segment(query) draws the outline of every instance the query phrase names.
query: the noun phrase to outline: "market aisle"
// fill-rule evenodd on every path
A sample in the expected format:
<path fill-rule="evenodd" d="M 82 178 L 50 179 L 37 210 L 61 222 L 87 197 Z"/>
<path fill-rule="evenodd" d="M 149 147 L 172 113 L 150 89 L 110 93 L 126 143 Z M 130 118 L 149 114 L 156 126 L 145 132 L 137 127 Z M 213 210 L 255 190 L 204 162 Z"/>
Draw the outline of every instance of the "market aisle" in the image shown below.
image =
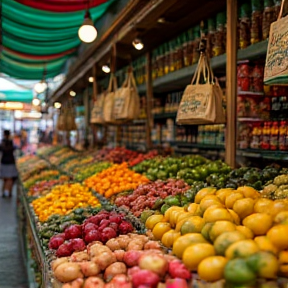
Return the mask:
<path fill-rule="evenodd" d="M 0 288 L 27 288 L 28 286 L 27 276 L 23 261 L 22 253 L 20 247 L 20 243 L 18 235 L 17 226 L 17 216 L 16 193 L 16 189 L 13 189 L 13 194 L 12 198 L 0 198 L 0 266 Z M 2 187 L 2 183 L 0 180 L 0 187 Z"/>

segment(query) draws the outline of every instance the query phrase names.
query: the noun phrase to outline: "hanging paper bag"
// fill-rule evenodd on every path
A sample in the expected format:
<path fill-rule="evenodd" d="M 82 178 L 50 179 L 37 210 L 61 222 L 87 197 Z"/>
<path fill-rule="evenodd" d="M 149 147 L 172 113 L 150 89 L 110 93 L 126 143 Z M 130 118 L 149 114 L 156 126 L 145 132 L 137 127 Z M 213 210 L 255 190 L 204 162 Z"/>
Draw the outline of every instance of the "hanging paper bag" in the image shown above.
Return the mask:
<path fill-rule="evenodd" d="M 135 78 L 134 78 L 132 70 L 128 70 L 127 77 L 122 86 L 118 91 L 115 96 L 114 107 L 114 111 L 115 119 L 122 120 L 133 120 L 137 118 L 139 116 L 140 112 L 140 98 L 138 94 L 137 89 Z"/>
<path fill-rule="evenodd" d="M 77 126 L 75 120 L 75 110 L 71 101 L 70 102 L 69 100 L 67 109 L 65 111 L 67 112 L 63 115 L 65 115 L 66 127 L 66 131 L 70 131 L 77 130 Z"/>
<path fill-rule="evenodd" d="M 204 53 L 201 53 L 199 61 L 193 78 L 191 84 L 187 86 L 182 97 L 177 113 L 177 117 L 176 120 L 177 124 L 188 124 L 192 125 L 220 123 L 225 121 L 222 105 L 222 92 L 219 84 L 215 84 L 213 81 L 214 76 L 209 63 Z M 200 84 L 200 78 L 203 77 L 205 84 Z"/>
<path fill-rule="evenodd" d="M 66 124 L 64 112 L 64 111 L 63 107 L 58 117 L 57 126 L 57 130 L 61 131 L 65 131 L 66 129 Z"/>
<path fill-rule="evenodd" d="M 115 77 L 112 73 L 111 75 L 109 83 L 109 84 L 105 98 L 103 108 L 103 116 L 104 122 L 113 124 L 115 123 L 114 112 L 114 100 L 115 94 L 117 90 L 117 82 Z"/>
<path fill-rule="evenodd" d="M 105 95 L 103 92 L 94 103 L 93 108 L 91 112 L 91 118 L 90 123 L 95 124 L 100 124 L 104 123 L 103 114 L 103 107 L 104 103 Z"/>
<path fill-rule="evenodd" d="M 288 85 L 288 56 L 287 52 L 288 30 L 288 15 L 282 18 L 284 7 L 285 0 L 282 0 L 281 8 L 278 17 L 277 21 L 273 22 L 270 27 L 269 39 L 268 44 L 265 66 L 264 71 L 264 84 L 269 85 Z"/>

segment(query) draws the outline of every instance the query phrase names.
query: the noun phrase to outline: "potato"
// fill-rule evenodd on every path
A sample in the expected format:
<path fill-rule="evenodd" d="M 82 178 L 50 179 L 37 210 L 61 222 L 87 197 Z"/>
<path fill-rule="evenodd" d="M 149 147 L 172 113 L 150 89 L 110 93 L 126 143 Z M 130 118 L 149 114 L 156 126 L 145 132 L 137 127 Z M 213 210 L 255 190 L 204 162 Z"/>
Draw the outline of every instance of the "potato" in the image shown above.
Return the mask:
<path fill-rule="evenodd" d="M 93 276 L 97 276 L 101 271 L 99 265 L 94 262 L 90 261 L 85 261 L 83 262 L 79 262 L 80 267 L 82 272 L 86 277 Z"/>
<path fill-rule="evenodd" d="M 71 262 L 66 262 L 59 265 L 54 272 L 55 278 L 64 283 L 72 281 L 78 278 L 83 278 L 83 273 L 82 275 L 81 270 L 79 264 Z"/>
<path fill-rule="evenodd" d="M 84 284 L 83 288 L 104 288 L 105 283 L 104 283 L 102 279 L 98 277 L 90 277 L 89 278 L 88 277 L 84 283 Z"/>
<path fill-rule="evenodd" d="M 109 240 L 108 240 L 105 245 L 111 249 L 113 251 L 122 249 L 120 247 L 120 245 L 118 242 L 118 239 L 117 238 L 113 238 Z"/>
<path fill-rule="evenodd" d="M 104 279 L 107 281 L 111 280 L 113 277 L 119 274 L 126 274 L 127 270 L 127 268 L 125 264 L 121 262 L 115 262 L 107 267 L 104 274 Z"/>
<path fill-rule="evenodd" d="M 142 240 L 138 239 L 132 239 L 134 240 L 130 241 L 127 247 L 127 251 L 134 250 L 143 250 L 144 246 L 144 242 Z"/>
<path fill-rule="evenodd" d="M 112 253 L 111 249 L 108 247 L 103 245 L 99 245 L 97 244 L 90 247 L 89 255 L 91 259 L 95 257 L 100 255 L 105 252 Z"/>
<path fill-rule="evenodd" d="M 53 271 L 55 271 L 58 266 L 63 263 L 68 262 L 68 258 L 66 257 L 60 257 L 62 258 L 58 258 L 52 262 L 51 266 Z"/>
<path fill-rule="evenodd" d="M 96 257 L 92 258 L 92 261 L 99 265 L 99 266 L 101 270 L 105 270 L 108 266 L 115 262 L 116 262 L 116 258 L 114 254 L 111 252 L 104 252 L 98 256 L 94 256 Z"/>
<path fill-rule="evenodd" d="M 70 257 L 70 261 L 75 262 L 87 261 L 89 260 L 89 256 L 87 252 L 82 251 L 80 252 L 74 252 Z"/>
<path fill-rule="evenodd" d="M 72 282 L 68 283 L 66 283 L 61 287 L 64 288 L 81 288 L 84 282 L 85 281 L 81 278 L 78 278 Z"/>

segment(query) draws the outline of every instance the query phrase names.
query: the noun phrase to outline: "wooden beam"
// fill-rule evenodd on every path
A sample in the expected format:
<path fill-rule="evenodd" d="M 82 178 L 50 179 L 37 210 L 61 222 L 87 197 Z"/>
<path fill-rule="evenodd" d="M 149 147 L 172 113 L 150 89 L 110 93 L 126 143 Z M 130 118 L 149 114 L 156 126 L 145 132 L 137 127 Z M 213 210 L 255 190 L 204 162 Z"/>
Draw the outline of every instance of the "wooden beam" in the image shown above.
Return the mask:
<path fill-rule="evenodd" d="M 226 84 L 227 106 L 227 120 L 226 129 L 225 148 L 226 146 L 225 155 L 225 162 L 235 169 L 236 164 L 236 139 L 237 141 L 236 132 L 237 112 L 236 108 L 237 102 L 237 41 L 237 0 L 227 0 L 227 39 L 226 48 L 227 54 L 226 77 Z"/>
<path fill-rule="evenodd" d="M 151 135 L 151 131 L 153 126 L 152 103 L 153 105 L 153 89 L 152 70 L 152 63 L 151 54 L 149 51 L 146 55 L 146 72 L 147 78 L 146 87 L 147 85 L 146 92 L 146 113 L 147 117 L 146 128 L 146 144 L 148 150 L 152 147 Z"/>

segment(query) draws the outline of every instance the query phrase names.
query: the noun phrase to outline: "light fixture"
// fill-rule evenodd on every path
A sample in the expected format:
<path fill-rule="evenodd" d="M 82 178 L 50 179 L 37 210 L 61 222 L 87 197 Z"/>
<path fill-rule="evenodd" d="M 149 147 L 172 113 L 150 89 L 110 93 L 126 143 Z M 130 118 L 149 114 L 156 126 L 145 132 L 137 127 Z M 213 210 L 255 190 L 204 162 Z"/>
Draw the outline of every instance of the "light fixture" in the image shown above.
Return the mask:
<path fill-rule="evenodd" d="M 76 92 L 72 90 L 69 92 L 70 96 L 75 97 L 76 96 Z"/>
<path fill-rule="evenodd" d="M 41 80 L 40 82 L 36 83 L 34 87 L 34 91 L 38 94 L 40 94 L 44 92 L 47 88 L 47 82 L 46 84 L 45 80 Z"/>
<path fill-rule="evenodd" d="M 94 77 L 89 77 L 89 79 L 88 79 L 90 83 L 93 83 L 94 79 Z"/>
<path fill-rule="evenodd" d="M 38 98 L 34 98 L 32 101 L 32 105 L 35 106 L 39 106 L 41 102 Z"/>
<path fill-rule="evenodd" d="M 60 109 L 62 105 L 61 104 L 60 102 L 56 102 L 55 101 L 54 106 L 56 109 Z"/>
<path fill-rule="evenodd" d="M 91 16 L 89 11 L 88 8 L 85 14 L 84 19 L 82 26 L 81 26 L 78 31 L 78 35 L 81 41 L 87 43 L 92 43 L 97 37 L 97 31 L 91 18 Z"/>
<path fill-rule="evenodd" d="M 102 71 L 106 73 L 110 73 L 111 70 L 109 66 L 107 65 L 103 65 L 102 67 Z"/>
<path fill-rule="evenodd" d="M 132 45 L 133 45 L 135 49 L 140 50 L 142 50 L 144 47 L 144 45 L 142 41 L 138 38 L 137 38 L 133 40 Z"/>

